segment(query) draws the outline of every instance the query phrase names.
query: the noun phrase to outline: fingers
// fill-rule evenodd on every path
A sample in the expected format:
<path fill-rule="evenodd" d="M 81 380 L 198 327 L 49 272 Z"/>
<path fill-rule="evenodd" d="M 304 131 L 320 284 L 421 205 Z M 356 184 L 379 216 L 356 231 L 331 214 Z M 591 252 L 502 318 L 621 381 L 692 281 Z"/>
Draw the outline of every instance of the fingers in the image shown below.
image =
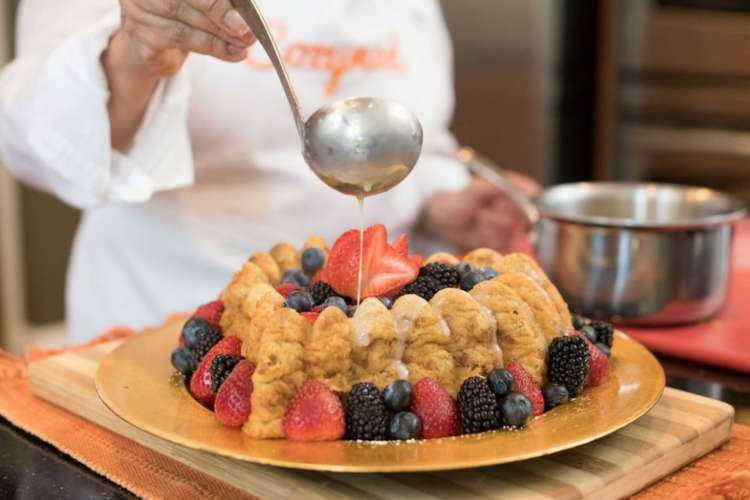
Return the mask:
<path fill-rule="evenodd" d="M 202 13 L 212 21 L 215 26 L 220 27 L 235 36 L 240 38 L 252 36 L 249 27 L 237 11 L 233 7 L 230 0 L 185 0 L 191 7 Z"/>
<path fill-rule="evenodd" d="M 512 171 L 504 171 L 504 174 L 509 181 L 514 184 L 519 191 L 526 196 L 531 198 L 539 195 L 541 191 L 541 186 L 535 179 L 520 173 Z"/>
<path fill-rule="evenodd" d="M 247 49 L 244 45 L 237 45 L 226 41 L 210 32 L 199 29 L 180 21 L 164 18 L 141 9 L 135 9 L 127 15 L 136 22 L 128 23 L 129 32 L 142 42 L 156 50 L 178 49 L 189 52 L 194 52 L 213 56 L 231 62 L 237 62 L 243 60 L 247 54 Z"/>

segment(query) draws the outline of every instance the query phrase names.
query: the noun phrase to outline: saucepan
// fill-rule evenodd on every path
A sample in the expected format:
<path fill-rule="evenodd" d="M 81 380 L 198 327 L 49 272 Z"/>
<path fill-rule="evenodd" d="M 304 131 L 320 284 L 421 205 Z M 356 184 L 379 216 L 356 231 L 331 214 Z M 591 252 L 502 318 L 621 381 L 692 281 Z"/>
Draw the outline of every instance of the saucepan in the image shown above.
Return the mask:
<path fill-rule="evenodd" d="M 535 200 L 529 200 L 515 190 L 495 167 L 469 149 L 461 149 L 457 155 L 471 170 L 504 190 L 519 206 L 528 220 L 531 234 L 540 264 L 557 286 L 572 310 L 593 318 L 613 320 L 623 324 L 668 325 L 690 323 L 710 318 L 720 311 L 727 298 L 735 223 L 746 216 L 745 206 L 738 199 L 708 188 L 668 184 L 617 182 L 583 182 L 557 185 L 547 188 Z"/>

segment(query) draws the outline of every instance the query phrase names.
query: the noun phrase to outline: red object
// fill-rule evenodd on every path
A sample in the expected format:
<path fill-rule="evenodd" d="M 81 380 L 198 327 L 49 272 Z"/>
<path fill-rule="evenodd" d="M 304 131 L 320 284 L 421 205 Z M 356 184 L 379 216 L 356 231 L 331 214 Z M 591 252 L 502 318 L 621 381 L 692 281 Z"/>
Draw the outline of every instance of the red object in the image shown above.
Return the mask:
<path fill-rule="evenodd" d="M 234 368 L 221 386 L 216 396 L 214 408 L 217 419 L 224 425 L 230 427 L 240 427 L 246 422 L 251 412 L 251 398 L 253 390 L 252 376 L 256 367 L 252 363 L 246 360 L 242 360 Z"/>
<path fill-rule="evenodd" d="M 394 242 L 392 246 L 398 253 L 404 257 L 408 257 L 409 245 L 409 241 L 408 234 L 404 233 Z"/>
<path fill-rule="evenodd" d="M 293 292 L 302 288 L 294 283 L 281 283 L 276 286 L 276 291 L 280 294 L 286 299 Z"/>
<path fill-rule="evenodd" d="M 282 422 L 282 426 L 285 437 L 290 440 L 301 441 L 327 441 L 341 439 L 345 433 L 345 423 L 343 407 L 338 397 L 328 389 L 324 383 L 316 380 L 307 380 L 298 390 L 287 406 Z"/>
<path fill-rule="evenodd" d="M 220 354 L 235 355 L 239 356 L 241 353 L 241 341 L 236 337 L 230 336 L 224 338 L 211 348 L 201 362 L 190 380 L 190 390 L 195 399 L 205 406 L 210 407 L 214 404 L 214 395 L 211 387 L 212 383 L 210 371 L 211 364 L 216 355 Z"/>
<path fill-rule="evenodd" d="M 748 297 L 750 297 L 750 220 L 746 220 L 738 224 L 735 243 L 728 300 L 725 308 L 719 315 L 712 319 L 702 323 L 677 327 L 637 327 L 624 326 L 619 328 L 655 352 L 698 362 L 750 373 L 750 325 L 748 311 Z M 616 344 L 612 355 L 617 356 Z"/>
<path fill-rule="evenodd" d="M 384 225 L 373 225 L 364 232 L 364 250 L 362 254 L 362 298 L 389 295 L 416 279 L 419 268 L 409 258 L 402 255 L 387 242 L 387 233 Z M 338 294 L 352 298 L 356 296 L 360 258 L 360 232 L 355 229 L 346 232 L 337 240 L 331 250 L 326 271 L 328 282 Z"/>
<path fill-rule="evenodd" d="M 522 366 L 516 362 L 510 362 L 505 368 L 513 374 L 515 381 L 515 392 L 519 392 L 528 398 L 532 405 L 534 417 L 540 415 L 544 412 L 544 402 L 543 395 L 539 386 Z"/>
<path fill-rule="evenodd" d="M 321 312 L 312 311 L 308 311 L 310 312 L 305 312 L 299 313 L 312 325 L 313 325 L 319 316 Z"/>
<path fill-rule="evenodd" d="M 587 345 L 590 358 L 590 369 L 586 387 L 594 387 L 599 385 L 605 381 L 609 375 L 610 367 L 609 359 L 607 358 L 605 354 L 596 347 L 590 341 L 583 333 L 576 331 L 566 332 L 566 335 L 574 335 L 583 339 Z"/>
<path fill-rule="evenodd" d="M 422 426 L 421 439 L 428 439 L 446 437 L 458 435 L 460 431 L 457 404 L 450 395 L 432 378 L 423 378 L 413 386 L 413 396 L 410 410 L 419 417 Z"/>
<path fill-rule="evenodd" d="M 216 300 L 199 306 L 193 316 L 204 319 L 215 326 L 219 326 L 220 319 L 224 309 L 224 303 L 220 300 Z"/>

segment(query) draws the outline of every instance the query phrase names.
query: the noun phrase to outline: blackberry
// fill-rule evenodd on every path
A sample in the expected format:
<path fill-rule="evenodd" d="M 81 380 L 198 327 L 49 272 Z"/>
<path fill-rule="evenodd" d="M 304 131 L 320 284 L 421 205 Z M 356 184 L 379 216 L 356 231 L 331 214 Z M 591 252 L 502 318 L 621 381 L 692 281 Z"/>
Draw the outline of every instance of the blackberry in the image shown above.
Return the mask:
<path fill-rule="evenodd" d="M 583 338 L 576 336 L 561 336 L 553 339 L 548 348 L 547 367 L 547 378 L 550 383 L 565 385 L 571 398 L 579 394 L 587 382 L 590 366 L 590 358 L 586 342 Z"/>
<path fill-rule="evenodd" d="M 419 276 L 428 276 L 434 279 L 444 287 L 457 287 L 460 279 L 459 274 L 455 267 L 442 263 L 429 263 L 421 268 L 419 271 Z"/>
<path fill-rule="evenodd" d="M 358 383 L 353 386 L 347 399 L 346 418 L 346 437 L 351 440 L 382 441 L 387 439 L 388 421 L 388 414 L 382 394 L 373 383 Z"/>
<path fill-rule="evenodd" d="M 215 358 L 213 359 L 210 367 L 210 371 L 212 388 L 212 392 L 216 394 L 223 383 L 237 364 L 243 359 L 241 356 L 221 354 L 217 354 Z"/>
<path fill-rule="evenodd" d="M 435 279 L 429 276 L 420 276 L 413 282 L 405 286 L 401 291 L 400 295 L 414 294 L 419 296 L 428 301 L 440 290 L 444 287 Z"/>
<path fill-rule="evenodd" d="M 462 384 L 457 397 L 461 426 L 464 433 L 477 433 L 500 428 L 500 419 L 496 397 L 483 377 L 474 376 L 466 379 Z"/>
<path fill-rule="evenodd" d="M 612 324 L 604 321 L 599 320 L 591 321 L 591 327 L 593 327 L 596 332 L 596 342 L 601 343 L 605 345 L 611 349 L 613 344 L 614 329 Z"/>
<path fill-rule="evenodd" d="M 333 289 L 330 285 L 321 281 L 319 281 L 309 286 L 309 292 L 312 298 L 315 306 L 320 305 L 327 299 L 332 296 L 337 295 Z"/>
<path fill-rule="evenodd" d="M 196 337 L 195 341 L 190 349 L 192 353 L 192 371 L 195 371 L 202 360 L 212 347 L 220 341 L 223 337 L 220 330 L 216 326 L 209 325 L 210 327 L 201 330 Z"/>

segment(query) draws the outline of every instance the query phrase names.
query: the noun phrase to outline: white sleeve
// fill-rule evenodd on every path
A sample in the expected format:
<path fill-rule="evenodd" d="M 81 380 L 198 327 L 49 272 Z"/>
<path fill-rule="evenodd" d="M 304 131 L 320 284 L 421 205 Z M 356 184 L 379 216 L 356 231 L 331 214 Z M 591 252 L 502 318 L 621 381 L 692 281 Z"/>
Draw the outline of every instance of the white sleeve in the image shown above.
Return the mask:
<path fill-rule="evenodd" d="M 421 199 L 426 200 L 434 193 L 442 191 L 458 191 L 466 187 L 470 180 L 470 175 L 466 167 L 453 156 L 458 147 L 457 142 L 446 126 L 446 129 L 425 140 L 422 153 L 413 173 L 418 177 Z"/>
<path fill-rule="evenodd" d="M 150 102 L 131 149 L 126 155 L 112 149 L 107 104 L 109 96 L 107 81 L 99 59 L 120 22 L 120 10 L 117 0 L 23 0 L 18 17 L 17 58 L 0 73 L 0 158 L 19 179 L 37 188 L 52 192 L 64 201 L 80 208 L 92 207 L 109 201 L 140 202 L 148 200 L 155 192 L 190 185 L 193 181 L 193 161 L 187 126 L 187 114 L 190 86 L 184 70 L 173 78 L 161 82 Z"/>

